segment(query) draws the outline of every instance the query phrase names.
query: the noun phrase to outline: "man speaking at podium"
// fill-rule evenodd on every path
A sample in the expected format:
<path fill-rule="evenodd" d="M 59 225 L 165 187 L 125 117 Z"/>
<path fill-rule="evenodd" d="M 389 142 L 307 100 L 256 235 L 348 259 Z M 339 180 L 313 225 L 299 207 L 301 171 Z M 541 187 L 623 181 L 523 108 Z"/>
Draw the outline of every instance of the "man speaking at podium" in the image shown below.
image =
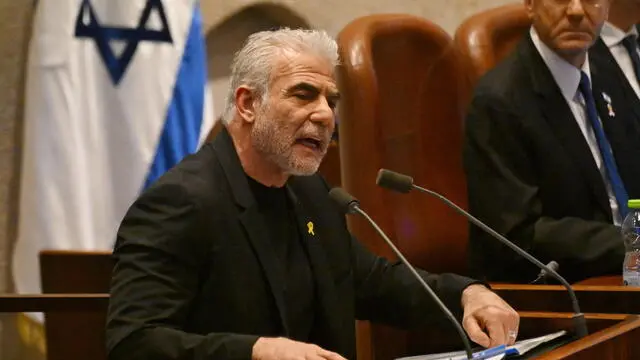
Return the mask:
<path fill-rule="evenodd" d="M 470 210 L 473 214 L 545 263 L 557 261 L 562 274 L 568 281 L 576 281 L 595 276 L 620 274 L 625 251 L 619 226 L 627 211 L 627 199 L 640 196 L 640 143 L 635 119 L 615 74 L 607 73 L 587 52 L 596 40 L 607 17 L 610 0 L 524 0 L 533 25 L 530 32 L 511 55 L 484 76 L 477 86 L 466 123 L 465 158 Z M 534 279 L 538 270 L 503 246 L 493 241 L 479 229 L 472 228 L 470 234 L 471 263 L 476 275 L 492 281 L 528 282 Z"/>
<path fill-rule="evenodd" d="M 114 251 L 115 262 L 106 330 L 109 359 L 355 359 L 355 318 L 405 327 L 439 323 L 448 327 L 439 308 L 404 265 L 394 264 L 369 252 L 348 233 L 344 216 L 331 201 L 326 183 L 316 172 L 326 151 L 334 128 L 335 109 L 339 98 L 334 72 L 338 59 L 336 42 L 323 32 L 284 29 L 253 34 L 235 57 L 224 118 L 225 128 L 213 141 L 175 167 L 140 196 L 127 213 L 119 230 Z M 422 271 L 421 275 L 460 320 L 472 341 L 484 346 L 514 343 L 518 328 L 519 316 L 509 305 L 477 281 L 452 274 L 433 275 Z"/>

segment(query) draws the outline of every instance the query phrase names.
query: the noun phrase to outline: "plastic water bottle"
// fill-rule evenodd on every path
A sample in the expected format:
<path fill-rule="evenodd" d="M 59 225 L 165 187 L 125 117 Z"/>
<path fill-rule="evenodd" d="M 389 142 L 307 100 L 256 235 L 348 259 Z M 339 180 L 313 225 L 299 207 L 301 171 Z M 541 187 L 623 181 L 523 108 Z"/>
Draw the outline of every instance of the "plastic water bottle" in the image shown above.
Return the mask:
<path fill-rule="evenodd" d="M 640 200 L 637 199 L 628 201 L 629 212 L 623 221 L 621 229 L 626 250 L 626 253 L 623 266 L 623 280 L 625 286 L 640 286 Z"/>

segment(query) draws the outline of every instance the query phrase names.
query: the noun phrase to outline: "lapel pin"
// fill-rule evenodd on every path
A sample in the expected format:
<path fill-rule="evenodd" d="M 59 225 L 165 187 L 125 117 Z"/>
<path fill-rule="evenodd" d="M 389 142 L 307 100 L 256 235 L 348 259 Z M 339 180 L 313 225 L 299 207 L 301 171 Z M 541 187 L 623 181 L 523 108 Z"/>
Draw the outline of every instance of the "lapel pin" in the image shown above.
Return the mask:
<path fill-rule="evenodd" d="M 314 230 L 314 226 L 313 222 L 309 221 L 307 224 L 308 232 L 308 234 L 315 236 Z"/>
<path fill-rule="evenodd" d="M 612 101 L 611 97 L 607 94 L 603 92 L 602 94 L 603 98 L 607 103 L 607 105 L 608 113 L 609 117 L 615 117 L 615 112 L 612 106 Z"/>

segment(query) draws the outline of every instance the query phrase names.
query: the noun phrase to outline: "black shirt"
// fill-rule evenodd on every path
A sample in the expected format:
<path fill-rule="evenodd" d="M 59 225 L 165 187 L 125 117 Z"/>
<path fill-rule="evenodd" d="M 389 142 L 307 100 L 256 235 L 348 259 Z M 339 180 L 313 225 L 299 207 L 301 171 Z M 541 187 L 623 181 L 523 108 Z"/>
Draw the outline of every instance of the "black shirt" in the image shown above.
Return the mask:
<path fill-rule="evenodd" d="M 284 273 L 284 294 L 287 324 L 290 332 L 286 336 L 294 340 L 308 342 L 314 319 L 314 310 L 315 288 L 307 254 L 301 243 L 302 239 L 299 229 L 293 206 L 285 188 L 268 187 L 248 177 L 249 183 L 260 212 L 263 216 L 270 234 L 271 245 Z"/>

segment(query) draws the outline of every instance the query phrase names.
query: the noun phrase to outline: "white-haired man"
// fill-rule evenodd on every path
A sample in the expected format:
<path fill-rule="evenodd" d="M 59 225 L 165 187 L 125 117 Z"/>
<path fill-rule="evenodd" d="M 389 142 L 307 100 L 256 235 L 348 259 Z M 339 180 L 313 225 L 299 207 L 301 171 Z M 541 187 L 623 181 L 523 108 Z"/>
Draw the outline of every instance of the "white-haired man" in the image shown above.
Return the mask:
<path fill-rule="evenodd" d="M 628 212 L 628 200 L 640 197 L 640 143 L 632 103 L 625 100 L 621 84 L 591 51 L 608 16 L 611 0 L 523 0 L 532 24 L 531 29 L 510 55 L 480 79 L 469 107 L 465 127 L 465 161 L 470 211 L 497 231 L 507 236 L 545 263 L 555 261 L 560 264 L 563 276 L 570 282 L 577 282 L 590 277 L 619 274 L 626 252 L 619 226 Z M 469 253 L 472 272 L 483 280 L 501 282 L 529 282 L 539 270 L 504 246 L 497 243 L 473 226 L 470 230 Z"/>
<path fill-rule="evenodd" d="M 327 185 L 316 172 L 326 151 L 334 128 L 334 112 L 339 96 L 333 71 L 338 61 L 336 44 L 325 32 L 284 29 L 253 34 L 235 57 L 223 129 L 215 139 L 167 173 L 134 203 L 121 224 L 114 252 L 115 261 L 107 326 L 107 343 L 110 359 L 355 359 L 354 321 L 357 317 L 399 326 L 419 325 L 444 318 L 404 265 L 392 264 L 371 253 L 350 236 L 343 217 L 329 199 Z M 470 279 L 450 274 L 436 275 L 421 273 L 459 317 L 465 317 L 464 325 L 472 340 L 485 346 L 514 342 L 518 327 L 518 314 L 490 290 Z"/>

